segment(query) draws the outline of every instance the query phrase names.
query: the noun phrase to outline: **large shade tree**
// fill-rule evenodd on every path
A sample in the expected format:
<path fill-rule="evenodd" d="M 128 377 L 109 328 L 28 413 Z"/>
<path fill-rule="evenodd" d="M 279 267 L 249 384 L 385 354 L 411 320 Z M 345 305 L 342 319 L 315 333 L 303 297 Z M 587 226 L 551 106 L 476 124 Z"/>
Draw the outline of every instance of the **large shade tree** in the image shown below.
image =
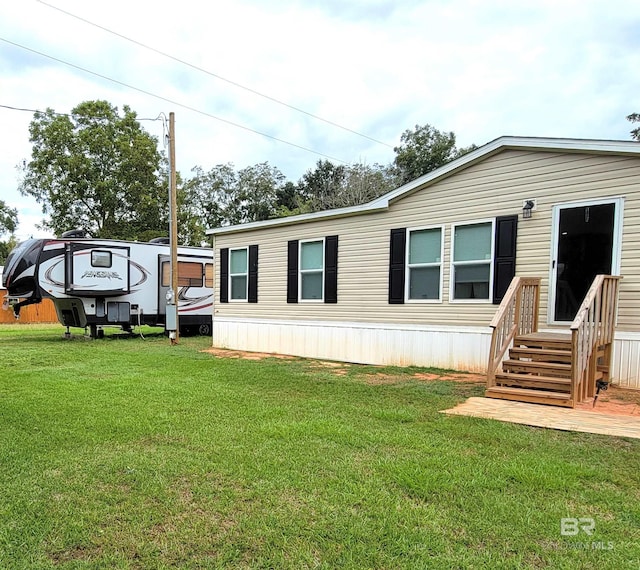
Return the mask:
<path fill-rule="evenodd" d="M 16 229 L 18 224 L 18 213 L 16 209 L 10 207 L 2 200 L 0 200 L 0 237 L 10 234 L 8 241 L 0 241 L 0 266 L 3 266 L 9 253 L 17 243 L 13 233 Z"/>
<path fill-rule="evenodd" d="M 395 188 L 398 184 L 398 179 L 392 168 L 376 164 L 372 165 L 361 164 L 345 165 L 336 165 L 326 160 L 319 160 L 315 168 L 306 172 L 298 183 L 298 211 L 292 213 L 317 211 L 335 208 L 354 206 L 368 202 Z M 286 209 L 281 214 L 287 214 Z"/>
<path fill-rule="evenodd" d="M 402 183 L 406 183 L 432 171 L 478 147 L 474 145 L 464 148 L 456 148 L 456 135 L 452 132 L 441 132 L 428 124 L 421 125 L 416 125 L 414 130 L 405 130 L 401 136 L 401 144 L 394 148 L 396 155 L 394 163 Z"/>
<path fill-rule="evenodd" d="M 0 200 L 0 236 L 1 236 L 7 233 L 12 233 L 16 230 L 18 223 L 18 213 L 16 209 L 10 207 L 2 200 Z"/>
<path fill-rule="evenodd" d="M 207 171 L 198 166 L 193 169 L 193 175 L 182 187 L 179 216 L 186 221 L 190 220 L 192 231 L 191 241 L 195 242 L 204 238 L 206 228 L 210 228 L 264 220 L 275 217 L 278 203 L 284 194 L 285 177 L 278 169 L 265 162 L 236 171 L 232 164 L 219 164 Z"/>
<path fill-rule="evenodd" d="M 142 129 L 135 112 L 125 105 L 121 114 L 118 109 L 105 101 L 86 101 L 74 108 L 70 115 L 59 114 L 50 109 L 43 113 L 36 113 L 30 125 L 30 140 L 33 145 L 31 160 L 23 166 L 23 176 L 19 189 L 22 194 L 34 197 L 48 217 L 42 224 L 57 234 L 78 227 L 85 230 L 95 237 L 127 239 L 143 239 L 152 234 L 167 234 L 167 202 L 166 183 L 160 175 L 162 157 L 157 148 L 157 139 Z"/>

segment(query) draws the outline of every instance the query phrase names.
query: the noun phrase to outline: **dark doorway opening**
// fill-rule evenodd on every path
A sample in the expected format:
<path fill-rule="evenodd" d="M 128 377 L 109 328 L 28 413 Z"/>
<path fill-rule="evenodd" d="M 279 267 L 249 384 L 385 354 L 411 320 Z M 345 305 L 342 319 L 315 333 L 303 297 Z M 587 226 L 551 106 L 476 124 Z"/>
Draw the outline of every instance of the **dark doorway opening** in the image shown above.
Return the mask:
<path fill-rule="evenodd" d="M 594 278 L 599 274 L 611 274 L 612 268 L 615 215 L 615 203 L 603 204 L 564 208 L 560 209 L 559 215 L 555 307 L 554 317 L 556 321 L 572 321 Z"/>

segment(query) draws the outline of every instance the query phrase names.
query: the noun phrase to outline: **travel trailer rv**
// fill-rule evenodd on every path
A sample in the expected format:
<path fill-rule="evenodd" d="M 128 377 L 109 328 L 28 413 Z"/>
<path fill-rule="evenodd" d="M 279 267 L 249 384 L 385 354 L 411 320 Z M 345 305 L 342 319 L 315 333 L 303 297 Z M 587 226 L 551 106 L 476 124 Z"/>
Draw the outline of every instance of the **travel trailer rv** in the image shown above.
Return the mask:
<path fill-rule="evenodd" d="M 7 290 L 7 305 L 12 307 L 17 318 L 21 307 L 50 298 L 54 303 L 60 323 L 67 327 L 89 328 L 91 337 L 102 337 L 104 326 L 118 326 L 127 331 L 137 325 L 165 326 L 169 331 L 173 326 L 171 318 L 167 319 L 167 305 L 171 296 L 170 248 L 166 239 L 160 238 L 147 243 L 77 237 L 84 235 L 80 232 L 67 232 L 60 238 L 26 240 L 18 245 L 7 258 L 1 283 Z M 178 246 L 178 321 L 181 333 L 211 334 L 213 295 L 213 254 L 210 248 Z"/>

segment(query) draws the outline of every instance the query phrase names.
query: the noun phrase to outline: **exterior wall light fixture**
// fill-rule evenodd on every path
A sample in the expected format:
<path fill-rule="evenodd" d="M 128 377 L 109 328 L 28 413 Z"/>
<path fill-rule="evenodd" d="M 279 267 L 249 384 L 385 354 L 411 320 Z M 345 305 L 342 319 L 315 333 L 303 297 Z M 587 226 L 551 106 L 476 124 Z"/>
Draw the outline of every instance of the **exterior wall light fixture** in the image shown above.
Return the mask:
<path fill-rule="evenodd" d="M 526 200 L 523 204 L 522 215 L 523 219 L 528 219 L 532 217 L 532 213 L 533 209 L 535 209 L 536 204 L 534 200 Z"/>

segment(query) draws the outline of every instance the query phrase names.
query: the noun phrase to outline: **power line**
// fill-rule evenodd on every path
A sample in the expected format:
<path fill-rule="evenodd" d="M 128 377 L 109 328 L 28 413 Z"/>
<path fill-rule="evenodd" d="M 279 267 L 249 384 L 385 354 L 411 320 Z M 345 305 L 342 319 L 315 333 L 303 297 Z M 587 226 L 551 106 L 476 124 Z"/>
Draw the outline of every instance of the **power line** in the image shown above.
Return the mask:
<path fill-rule="evenodd" d="M 394 148 L 391 144 L 386 143 L 342 125 L 309 112 L 271 96 L 258 91 L 191 63 L 171 55 L 158 49 L 121 34 L 110 29 L 48 3 L 42 0 L 35 0 L 48 7 L 113 35 L 179 63 L 201 72 L 258 96 L 276 103 L 320 121 L 387 147 Z"/>
<path fill-rule="evenodd" d="M 9 44 L 83 72 L 136 91 L 146 95 L 166 102 L 171 104 L 244 130 L 299 149 L 341 163 L 348 164 L 343 160 L 274 136 L 251 128 L 217 116 L 207 112 L 151 92 L 79 66 L 55 57 L 9 40 L 0 36 L 0 40 Z"/>
<path fill-rule="evenodd" d="M 3 104 L 0 104 L 0 108 L 3 108 L 11 110 L 20 111 L 26 112 L 37 113 L 44 115 L 48 112 L 54 115 L 59 116 L 73 117 L 74 115 L 70 113 L 65 113 L 57 112 L 52 110 L 44 111 L 36 109 L 23 108 L 19 107 L 11 106 Z M 136 117 L 136 121 L 155 121 L 162 120 L 162 117 L 160 115 L 154 119 L 152 118 L 140 118 Z"/>

